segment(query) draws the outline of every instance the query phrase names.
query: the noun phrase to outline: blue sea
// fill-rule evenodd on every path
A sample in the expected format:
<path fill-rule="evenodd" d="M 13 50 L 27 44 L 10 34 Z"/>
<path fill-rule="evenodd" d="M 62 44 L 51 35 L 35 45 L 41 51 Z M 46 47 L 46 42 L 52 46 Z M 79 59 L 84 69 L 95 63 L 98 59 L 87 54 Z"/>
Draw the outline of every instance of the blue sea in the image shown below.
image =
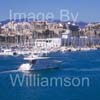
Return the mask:
<path fill-rule="evenodd" d="M 20 66 L 23 62 L 24 64 L 23 57 L 19 56 L 21 57 L 1 56 L 0 59 L 0 100 L 100 100 L 100 52 L 98 49 L 97 51 L 79 52 L 68 52 L 61 54 L 60 55 L 62 55 L 60 60 L 62 60 L 62 62 L 57 66 L 61 68 L 56 69 L 52 69 L 35 71 L 25 72 L 21 72 L 17 71 L 19 65 Z M 69 86 L 63 86 L 65 85 L 60 86 L 59 83 L 56 87 L 53 83 L 53 86 L 27 86 L 25 82 L 21 87 L 18 82 L 13 87 L 11 79 L 11 75 L 12 75 L 14 79 L 16 75 L 18 75 L 22 78 L 23 75 L 26 75 L 27 77 L 31 74 L 32 75 L 39 75 L 39 77 L 53 78 L 53 77 L 58 78 L 58 77 L 62 78 L 66 77 L 71 79 L 74 78 L 79 78 L 80 80 L 85 77 L 87 77 L 89 80 L 89 86 L 86 85 L 86 83 L 83 87 L 82 85 L 76 86 L 71 85 Z M 46 62 L 49 63 L 51 62 Z M 58 54 L 59 56 L 59 52 Z M 77 81 L 76 82 L 77 84 Z"/>

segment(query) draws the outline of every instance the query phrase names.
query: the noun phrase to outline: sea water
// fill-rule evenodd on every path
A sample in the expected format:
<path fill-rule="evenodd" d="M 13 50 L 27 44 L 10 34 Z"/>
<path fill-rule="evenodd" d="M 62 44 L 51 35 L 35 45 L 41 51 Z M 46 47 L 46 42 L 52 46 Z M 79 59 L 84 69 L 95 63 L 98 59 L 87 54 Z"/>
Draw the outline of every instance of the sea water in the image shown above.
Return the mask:
<path fill-rule="evenodd" d="M 58 55 L 62 55 L 60 59 L 61 61 L 60 65 L 57 67 L 62 66 L 58 69 L 52 69 L 35 71 L 25 72 L 21 72 L 17 71 L 19 65 L 20 66 L 23 62 L 24 64 L 23 57 L 19 57 L 3 56 L 0 57 L 0 100 L 100 100 L 100 51 L 96 50 L 98 51 L 79 52 L 70 52 L 59 54 L 58 52 Z M 33 83 L 30 86 L 30 82 L 29 80 L 27 84 L 26 81 L 27 79 L 25 78 L 22 85 L 19 84 L 18 79 L 15 85 L 13 84 L 12 83 L 12 79 L 15 79 L 16 75 L 20 75 L 18 76 L 22 79 L 23 76 L 26 75 L 26 77 L 35 76 L 35 81 L 32 77 L 32 82 L 39 80 L 39 82 L 40 82 L 39 78 L 43 78 L 44 77 L 48 79 L 53 78 L 53 77 L 58 78 L 58 77 L 63 79 L 67 77 L 67 78 L 71 80 L 68 82 L 72 83 L 71 79 L 75 78 L 79 79 L 80 83 L 79 85 L 75 86 L 72 84 L 65 86 L 63 83 L 62 86 L 59 82 L 56 86 L 54 82 L 53 81 L 52 87 L 49 83 L 47 87 L 45 83 L 42 87 L 39 83 L 38 85 Z M 89 80 L 89 84 L 87 85 L 86 81 L 83 87 L 82 85 L 82 80 L 83 78 L 88 78 Z M 76 79 L 76 83 L 78 82 Z"/>

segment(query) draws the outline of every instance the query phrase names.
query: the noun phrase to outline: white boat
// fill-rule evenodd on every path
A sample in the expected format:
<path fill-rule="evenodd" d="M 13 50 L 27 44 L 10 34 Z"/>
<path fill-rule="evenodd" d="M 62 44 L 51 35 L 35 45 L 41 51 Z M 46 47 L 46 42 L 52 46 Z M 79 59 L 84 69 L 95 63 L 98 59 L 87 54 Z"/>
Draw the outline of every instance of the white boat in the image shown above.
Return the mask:
<path fill-rule="evenodd" d="M 88 47 L 83 47 L 79 49 L 82 51 L 90 51 L 92 49 Z"/>
<path fill-rule="evenodd" d="M 2 49 L 0 53 L 0 55 L 5 56 L 12 56 L 14 54 L 12 50 L 10 49 Z"/>
<path fill-rule="evenodd" d="M 65 47 L 61 47 L 60 50 L 62 52 L 66 52 L 67 50 L 68 49 L 64 46 Z"/>
<path fill-rule="evenodd" d="M 77 51 L 77 48 L 71 47 L 70 47 L 66 49 L 68 50 L 66 51 L 74 51 L 72 52 Z"/>
<path fill-rule="evenodd" d="M 72 52 L 79 51 L 79 49 L 78 48 L 70 47 L 61 47 L 61 50 L 60 48 L 61 52 L 68 52 L 66 51 Z"/>
<path fill-rule="evenodd" d="M 95 47 L 91 47 L 91 50 L 97 50 L 97 48 Z"/>
<path fill-rule="evenodd" d="M 36 64 L 37 60 L 45 60 L 49 58 L 50 57 L 43 57 L 38 55 L 40 54 L 36 53 L 33 53 L 35 54 L 32 54 L 24 58 L 25 61 L 28 61 L 28 63 L 22 64 L 19 68 L 18 70 L 21 71 L 27 71 L 31 70 L 32 66 L 34 66 Z"/>
<path fill-rule="evenodd" d="M 14 49 L 16 50 L 8 49 L 1 49 L 0 51 L 0 55 L 5 56 L 9 56 L 22 55 L 27 55 L 31 54 L 31 51 L 29 50 L 24 50 Z"/>
<path fill-rule="evenodd" d="M 39 55 L 41 54 L 32 54 L 24 58 L 25 63 L 20 66 L 19 69 L 20 71 L 24 71 L 37 70 L 50 69 L 54 69 L 60 67 L 60 65 L 59 64 L 63 62 L 61 61 L 59 61 L 63 59 L 61 58 L 60 56 L 56 58 L 55 58 L 53 54 L 56 54 L 54 53 L 52 54 L 50 53 L 47 55 L 42 54 L 44 55 L 40 56 Z M 51 54 L 51 55 L 50 57 L 49 54 Z M 60 60 L 58 59 L 60 58 Z"/>
<path fill-rule="evenodd" d="M 79 50 L 84 51 L 88 51 L 93 50 L 97 50 L 97 48 L 95 47 L 83 47 Z"/>

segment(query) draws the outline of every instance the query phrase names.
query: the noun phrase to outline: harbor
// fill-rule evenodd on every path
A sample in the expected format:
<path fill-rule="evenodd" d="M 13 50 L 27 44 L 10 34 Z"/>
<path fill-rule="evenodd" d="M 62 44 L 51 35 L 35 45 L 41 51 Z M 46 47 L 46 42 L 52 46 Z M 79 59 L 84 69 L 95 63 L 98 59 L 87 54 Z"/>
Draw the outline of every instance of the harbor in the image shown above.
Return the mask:
<path fill-rule="evenodd" d="M 59 100 L 100 100 L 100 13 L 98 12 L 100 8 L 100 1 L 98 0 L 56 0 L 0 0 L 0 59 L 0 100 Z"/>
<path fill-rule="evenodd" d="M 7 51 L 8 53 L 8 55 L 19 54 L 29 54 L 33 51 L 40 51 L 43 49 L 47 50 L 48 51 L 53 51 L 57 50 L 62 52 L 65 51 L 80 51 L 91 50 L 95 50 L 100 48 L 100 33 L 99 28 L 100 30 L 100 24 L 87 24 L 84 28 L 80 28 L 80 26 L 72 22 L 62 23 L 57 23 L 51 22 L 53 23 L 45 22 L 31 22 L 33 23 L 25 22 L 15 22 L 11 21 L 13 22 L 8 22 L 8 23 L 2 26 L 1 25 L 0 32 L 0 49 L 1 47 L 0 51 L 1 51 L 0 55 L 7 55 Z M 38 47 L 38 50 L 34 50 L 37 49 Z M 13 53 L 10 53 L 11 52 Z"/>
<path fill-rule="evenodd" d="M 44 22 L 40 22 L 38 21 L 30 23 L 28 22 L 15 22 L 11 21 L 13 22 L 9 22 L 6 24 L 1 26 L 0 39 L 0 45 L 1 43 L 0 51 L 0 55 L 3 56 L 10 56 L 15 57 L 22 56 L 23 60 L 24 61 L 28 63 L 22 63 L 18 69 L 19 69 L 19 71 L 38 70 L 56 68 L 59 66 L 61 67 L 62 61 L 60 60 L 64 57 L 62 55 L 67 53 L 68 52 L 79 52 L 96 51 L 100 49 L 100 36 L 99 38 L 100 33 L 99 32 L 100 24 L 94 24 L 92 25 L 88 24 L 82 28 L 76 23 L 70 22 L 64 23 L 60 23 L 62 22 L 56 23 L 52 22 L 52 23 L 46 21 Z M 57 55 L 58 57 L 55 56 Z M 44 65 L 45 63 L 45 67 Z"/>

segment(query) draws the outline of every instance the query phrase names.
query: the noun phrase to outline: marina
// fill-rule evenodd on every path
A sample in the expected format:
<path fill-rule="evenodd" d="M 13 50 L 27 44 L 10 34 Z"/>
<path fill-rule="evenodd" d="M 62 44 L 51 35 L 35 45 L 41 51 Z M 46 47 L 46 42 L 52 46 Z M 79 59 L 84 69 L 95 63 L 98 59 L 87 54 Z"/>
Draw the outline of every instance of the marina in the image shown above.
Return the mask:
<path fill-rule="evenodd" d="M 8 38 L 10 35 L 7 37 L 5 37 L 5 44 L 3 44 L 3 46 L 1 45 L 0 52 L 0 55 L 3 56 L 11 56 L 13 57 L 20 56 L 18 57 L 22 56 L 23 60 L 23 62 L 26 62 L 27 60 L 27 63 L 22 63 L 20 66 L 19 71 L 39 70 L 46 69 L 51 69 L 58 68 L 58 64 L 61 68 L 63 66 L 59 65 L 63 62 L 60 60 L 64 57 L 62 55 L 67 53 L 70 52 L 86 52 L 97 51 L 99 48 L 100 43 L 100 39 L 94 35 L 85 35 L 85 33 L 81 34 L 82 31 L 79 31 L 79 26 L 77 26 L 74 22 L 74 24 L 69 22 L 65 25 L 67 25 L 67 27 L 64 32 L 60 33 L 61 34 L 55 37 L 55 33 L 53 34 L 48 30 L 47 29 L 44 33 L 40 33 L 47 37 L 39 36 L 36 38 L 34 38 L 38 35 L 34 35 L 37 33 L 32 32 L 34 33 L 30 33 L 32 34 L 26 33 L 28 34 L 22 33 L 22 36 L 16 38 L 16 41 L 13 40 L 11 45 L 11 38 L 8 39 Z M 61 23 L 60 22 L 59 27 L 62 27 Z M 52 34 L 52 37 L 49 35 Z M 56 56 L 56 55 L 58 55 L 57 59 Z M 16 36 L 12 37 L 15 38 Z M 43 23 L 42 21 L 41 23 Z M 1 42 L 2 45 L 2 41 Z M 51 37 L 48 37 L 49 36 Z"/>
<path fill-rule="evenodd" d="M 0 0 L 0 59 L 0 100 L 59 100 L 100 100 L 100 13 L 98 12 L 100 8 L 100 1 L 98 0 L 40 0 Z"/>

